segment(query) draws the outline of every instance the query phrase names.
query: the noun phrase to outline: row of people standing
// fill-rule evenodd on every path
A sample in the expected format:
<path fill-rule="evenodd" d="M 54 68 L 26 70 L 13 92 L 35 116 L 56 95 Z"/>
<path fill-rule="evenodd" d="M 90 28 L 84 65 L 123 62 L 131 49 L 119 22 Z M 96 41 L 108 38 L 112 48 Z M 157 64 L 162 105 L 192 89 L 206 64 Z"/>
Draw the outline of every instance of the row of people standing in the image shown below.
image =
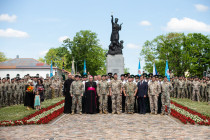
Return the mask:
<path fill-rule="evenodd" d="M 16 77 L 11 79 L 8 77 L 7 77 L 0 79 L 0 107 L 10 106 L 13 105 L 24 104 L 24 105 L 29 107 L 34 108 L 33 106 L 32 99 L 34 98 L 35 92 L 37 90 L 41 91 L 40 92 L 41 101 L 43 101 L 47 99 L 51 99 L 53 98 L 62 96 L 63 81 L 59 80 L 59 77 L 47 78 L 45 79 L 34 76 L 25 75 L 24 78 L 22 78 Z M 27 90 L 28 86 L 32 86 L 34 90 L 32 93 L 32 96 Z M 44 89 L 43 91 L 39 90 L 43 88 Z M 28 100 L 32 101 L 32 102 L 28 103 L 30 102 Z"/>
<path fill-rule="evenodd" d="M 162 96 L 160 95 L 161 91 L 161 87 L 159 81 L 155 81 L 155 76 L 154 79 L 154 85 L 152 80 L 150 85 L 142 76 L 139 83 L 139 77 L 136 77 L 136 80 L 134 82 L 134 76 L 129 76 L 129 79 L 126 75 L 121 75 L 121 80 L 117 80 L 117 76 L 116 72 L 113 76 L 113 79 L 111 79 L 112 75 L 108 75 L 108 80 L 106 75 L 102 75 L 102 80 L 97 80 L 94 76 L 94 82 L 92 76 L 89 76 L 89 80 L 87 83 L 87 76 L 83 76 L 83 80 L 82 82 L 77 74 L 74 82 L 69 74 L 69 78 L 64 84 L 64 94 L 66 98 L 65 100 L 64 113 L 70 113 L 74 114 L 76 110 L 79 114 L 86 113 L 96 113 L 98 112 L 106 114 L 111 111 L 114 115 L 115 113 L 119 114 L 125 111 L 127 113 L 134 113 L 135 111 L 144 114 L 151 111 L 152 113 L 157 114 L 158 108 L 158 99 L 157 101 L 158 96 L 163 98 L 163 104 L 171 106 L 167 104 L 170 100 L 170 96 L 169 92 L 172 90 L 172 86 L 168 86 L 171 84 L 165 84 L 162 92 L 164 93 Z M 163 105 L 159 105 L 160 109 Z M 127 79 L 123 79 L 124 76 Z M 137 99 L 138 101 L 138 106 L 137 103 Z"/>

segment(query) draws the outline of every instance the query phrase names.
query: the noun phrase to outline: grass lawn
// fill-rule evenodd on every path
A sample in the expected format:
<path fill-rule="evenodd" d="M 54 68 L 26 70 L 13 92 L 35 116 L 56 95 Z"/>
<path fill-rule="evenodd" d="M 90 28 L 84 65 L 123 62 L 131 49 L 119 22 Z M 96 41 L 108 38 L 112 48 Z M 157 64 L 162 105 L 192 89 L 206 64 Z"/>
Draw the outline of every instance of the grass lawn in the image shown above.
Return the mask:
<path fill-rule="evenodd" d="M 210 117 L 210 105 L 208 105 L 208 102 L 199 102 L 193 101 L 189 99 L 183 99 L 171 98 L 172 101 L 176 102 L 181 105 L 188 107 L 188 108 L 204 115 Z"/>
<path fill-rule="evenodd" d="M 27 110 L 25 106 L 22 103 L 21 105 L 17 105 L 11 106 L 0 108 L 0 121 L 7 120 L 18 120 L 23 118 L 31 114 L 36 112 L 38 110 Z M 41 104 L 43 109 L 44 108 L 45 108 L 54 104 L 64 99 L 64 97 L 61 97 L 57 98 L 46 100 Z"/>

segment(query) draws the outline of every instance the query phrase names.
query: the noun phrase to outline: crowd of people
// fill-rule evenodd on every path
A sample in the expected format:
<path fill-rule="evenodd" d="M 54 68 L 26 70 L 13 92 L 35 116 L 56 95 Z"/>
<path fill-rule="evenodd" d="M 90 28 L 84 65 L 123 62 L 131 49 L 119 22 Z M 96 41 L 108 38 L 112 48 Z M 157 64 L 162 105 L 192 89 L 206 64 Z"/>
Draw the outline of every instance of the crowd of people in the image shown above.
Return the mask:
<path fill-rule="evenodd" d="M 148 74 L 144 73 L 140 76 L 127 74 L 122 74 L 119 79 L 117 73 L 110 73 L 107 75 L 99 75 L 95 76 L 85 75 L 82 78 L 79 74 L 74 76 L 70 74 L 64 84 L 64 95 L 66 98 L 65 100 L 64 113 L 68 113 L 75 114 L 76 112 L 80 114 L 87 113 L 103 113 L 107 114 L 108 113 L 119 114 L 125 112 L 125 113 L 132 114 L 136 112 L 142 114 L 148 113 L 155 114 L 161 113 L 162 114 L 170 114 L 170 97 L 181 98 L 188 98 L 194 101 L 210 102 L 210 82 L 208 77 L 203 77 L 201 80 L 197 77 L 189 77 L 187 78 L 182 76 L 178 77 L 178 76 L 171 75 L 170 82 L 167 77 L 163 77 L 159 75 Z M 167 112 L 165 112 L 165 106 L 167 106 Z"/>
<path fill-rule="evenodd" d="M 44 100 L 51 99 L 57 97 L 63 96 L 62 89 L 63 91 L 63 81 L 55 72 L 55 76 L 51 78 L 47 78 L 45 79 L 41 77 L 38 76 L 40 75 L 32 76 L 28 75 L 30 74 L 25 75 L 23 78 L 17 77 L 12 78 L 8 77 L 0 78 L 0 107 L 10 106 L 13 105 L 24 104 L 28 110 L 33 109 L 41 109 L 41 104 Z M 38 101 L 38 96 L 39 98 L 40 103 L 36 102 Z M 36 107 L 37 103 L 40 107 Z"/>
<path fill-rule="evenodd" d="M 53 77 L 44 79 L 43 77 L 26 75 L 22 78 L 16 77 L 11 79 L 7 77 L 0 79 L 0 107 L 10 106 L 11 105 L 24 104 L 28 110 L 33 109 L 41 109 L 41 104 L 44 100 L 51 99 L 56 97 L 65 96 L 64 113 L 69 113 L 73 114 L 77 113 L 81 114 L 86 113 L 90 114 L 99 113 L 108 113 L 119 114 L 124 112 L 129 114 L 138 113 L 143 114 L 147 113 L 158 114 L 158 113 L 165 114 L 170 114 L 170 97 L 179 98 L 187 98 L 195 101 L 210 102 L 210 82 L 209 77 L 204 77 L 200 79 L 197 77 L 187 77 L 170 75 L 170 81 L 165 77 L 158 75 L 148 74 L 144 73 L 140 76 L 136 75 L 130 75 L 129 73 L 120 75 L 120 80 L 117 74 L 108 73 L 108 75 L 99 75 L 95 76 L 87 75 L 82 76 L 78 73 L 75 75 L 67 74 L 62 80 L 56 73 Z M 167 112 L 165 112 L 165 106 L 167 106 Z"/>

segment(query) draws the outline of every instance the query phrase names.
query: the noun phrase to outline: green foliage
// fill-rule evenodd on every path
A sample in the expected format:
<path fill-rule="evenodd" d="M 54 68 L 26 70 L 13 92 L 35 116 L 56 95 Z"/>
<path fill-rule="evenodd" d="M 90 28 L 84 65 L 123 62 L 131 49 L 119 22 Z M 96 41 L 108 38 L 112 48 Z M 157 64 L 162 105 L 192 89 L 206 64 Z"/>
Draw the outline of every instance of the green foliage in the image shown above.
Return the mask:
<path fill-rule="evenodd" d="M 130 73 L 129 70 L 129 68 L 124 68 L 124 73 Z"/>
<path fill-rule="evenodd" d="M 45 59 L 40 57 L 39 57 L 38 61 L 45 63 Z"/>
<path fill-rule="evenodd" d="M 53 62 L 53 66 L 57 65 L 61 70 L 63 65 L 63 59 L 65 66 L 65 70 L 71 71 L 72 61 L 74 57 L 75 65 L 75 71 L 77 66 L 77 71 L 83 74 L 84 60 L 86 60 L 86 68 L 88 73 L 89 71 L 91 75 L 101 74 L 105 74 L 106 73 L 105 62 L 106 57 L 105 56 L 107 50 L 102 49 L 97 38 L 97 34 L 88 30 L 81 30 L 79 33 L 78 31 L 72 41 L 68 38 L 64 40 L 62 46 L 57 48 L 51 48 L 48 52 L 45 57 L 47 64 L 51 64 L 51 58 Z"/>
<path fill-rule="evenodd" d="M 182 33 L 169 33 L 169 34 L 157 36 L 156 38 L 151 41 L 146 41 L 140 54 L 141 55 L 145 56 L 145 65 L 144 69 L 149 72 L 152 72 L 153 67 L 153 63 L 155 62 L 157 70 L 161 75 L 164 75 L 165 71 L 165 63 L 167 59 L 169 64 L 169 69 L 173 71 L 173 73 L 179 75 L 184 75 L 185 71 L 189 71 L 191 75 L 195 75 L 202 76 L 203 71 L 207 69 L 207 68 L 210 63 L 210 38 L 207 36 L 203 35 L 199 33 L 191 33 L 187 35 L 185 35 Z"/>
<path fill-rule="evenodd" d="M 0 52 L 0 62 L 6 61 L 7 59 L 4 53 L 2 52 Z"/>

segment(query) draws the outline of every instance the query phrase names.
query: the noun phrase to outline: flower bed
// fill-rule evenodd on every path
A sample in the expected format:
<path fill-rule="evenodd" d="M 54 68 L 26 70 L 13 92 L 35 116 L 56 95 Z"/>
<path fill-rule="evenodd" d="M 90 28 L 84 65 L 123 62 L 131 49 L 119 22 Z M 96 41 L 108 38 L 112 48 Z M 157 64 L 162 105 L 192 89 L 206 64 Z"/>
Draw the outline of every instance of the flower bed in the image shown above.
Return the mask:
<path fill-rule="evenodd" d="M 210 118 L 203 115 L 186 107 L 179 104 L 175 102 L 171 101 L 171 115 L 176 118 L 178 119 L 185 124 L 189 123 L 195 125 L 193 124 L 206 125 L 210 125 Z"/>
<path fill-rule="evenodd" d="M 52 120 L 57 117 L 61 114 L 63 113 L 64 107 L 64 100 L 61 101 L 53 105 L 46 108 L 44 108 L 28 116 L 23 118 L 24 119 L 14 121 L 10 120 L 12 121 L 0 121 L 0 126 L 12 126 L 19 125 L 36 124 L 46 124 L 50 122 Z"/>

